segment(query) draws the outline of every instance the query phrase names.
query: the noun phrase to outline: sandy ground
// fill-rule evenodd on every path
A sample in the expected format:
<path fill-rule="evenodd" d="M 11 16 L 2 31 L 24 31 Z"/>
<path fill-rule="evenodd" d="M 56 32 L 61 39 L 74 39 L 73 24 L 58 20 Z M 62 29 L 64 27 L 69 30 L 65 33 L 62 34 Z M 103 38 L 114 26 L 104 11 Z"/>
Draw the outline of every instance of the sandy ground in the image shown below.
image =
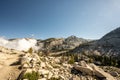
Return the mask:
<path fill-rule="evenodd" d="M 12 64 L 17 61 L 18 61 L 19 57 L 19 55 L 17 54 L 11 54 L 13 55 L 8 54 L 0 53 L 0 80 L 16 80 L 20 73 L 20 70 L 18 68 L 19 65 L 12 65 L 11 67 L 11 63 Z"/>

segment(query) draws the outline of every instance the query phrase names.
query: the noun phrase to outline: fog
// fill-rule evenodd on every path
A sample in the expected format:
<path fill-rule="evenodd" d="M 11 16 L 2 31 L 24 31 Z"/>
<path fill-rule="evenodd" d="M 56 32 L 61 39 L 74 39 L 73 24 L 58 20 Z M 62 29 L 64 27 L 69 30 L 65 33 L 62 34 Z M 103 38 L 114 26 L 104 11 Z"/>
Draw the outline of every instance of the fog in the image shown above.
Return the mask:
<path fill-rule="evenodd" d="M 37 42 L 37 40 L 28 38 L 15 39 L 11 40 L 6 39 L 1 37 L 0 40 L 0 46 L 1 46 L 12 49 L 21 50 L 27 51 L 30 47 L 35 48 L 37 47 L 35 46 Z"/>

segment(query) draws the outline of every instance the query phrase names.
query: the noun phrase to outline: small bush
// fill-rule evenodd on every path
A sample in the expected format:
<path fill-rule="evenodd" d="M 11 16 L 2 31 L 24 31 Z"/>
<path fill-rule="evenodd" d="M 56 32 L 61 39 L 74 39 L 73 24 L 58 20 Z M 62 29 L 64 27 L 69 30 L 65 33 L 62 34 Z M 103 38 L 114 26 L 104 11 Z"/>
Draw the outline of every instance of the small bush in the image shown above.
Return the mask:
<path fill-rule="evenodd" d="M 68 64 L 73 64 L 75 61 L 74 56 L 70 56 L 70 58 L 68 62 Z"/>
<path fill-rule="evenodd" d="M 39 73 L 34 71 L 31 73 L 26 73 L 23 77 L 23 79 L 34 80 L 38 80 L 39 78 Z"/>
<path fill-rule="evenodd" d="M 90 59 L 93 59 L 93 61 L 98 61 L 102 63 L 101 65 L 106 66 L 113 66 L 117 67 L 118 65 L 118 60 L 116 58 L 109 56 L 89 56 Z"/>
<path fill-rule="evenodd" d="M 28 53 L 32 54 L 33 52 L 32 46 L 30 49 L 29 47 Z"/>

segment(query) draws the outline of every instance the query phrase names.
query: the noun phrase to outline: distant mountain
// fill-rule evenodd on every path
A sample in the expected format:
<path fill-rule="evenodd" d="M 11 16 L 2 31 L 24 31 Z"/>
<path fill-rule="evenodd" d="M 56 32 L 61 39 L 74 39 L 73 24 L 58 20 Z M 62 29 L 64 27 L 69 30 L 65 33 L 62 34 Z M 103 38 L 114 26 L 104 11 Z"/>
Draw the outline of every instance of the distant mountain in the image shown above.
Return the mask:
<path fill-rule="evenodd" d="M 77 53 L 85 52 L 89 54 L 98 54 L 107 55 L 116 56 L 120 55 L 120 27 L 108 33 L 100 39 L 95 41 L 89 42 L 79 46 L 80 47 L 76 47 L 73 51 L 72 49 L 72 52 Z"/>
<path fill-rule="evenodd" d="M 80 44 L 87 42 L 87 40 L 82 38 L 79 38 L 75 36 L 69 36 L 69 37 L 65 39 L 64 43 L 70 45 L 78 46 Z"/>
<path fill-rule="evenodd" d="M 42 45 L 42 47 L 40 47 L 40 50 L 43 50 L 48 51 L 46 50 L 51 51 L 55 51 L 68 50 L 72 49 L 78 46 L 83 43 L 88 42 L 86 39 L 75 37 L 77 36 L 70 36 L 67 38 L 51 38 L 44 40 L 40 41 L 37 43 L 39 47 L 40 46 Z"/>
<path fill-rule="evenodd" d="M 120 55 L 120 27 L 110 32 L 104 36 L 99 40 L 97 41 L 97 45 L 101 47 L 104 51 L 111 55 Z"/>
<path fill-rule="evenodd" d="M 98 42 L 99 45 L 111 46 L 112 47 L 113 46 L 115 48 L 120 48 L 120 27 L 110 32 L 101 38 Z"/>
<path fill-rule="evenodd" d="M 88 42 L 86 39 L 80 38 L 77 37 L 72 35 L 73 36 L 70 36 L 64 40 L 63 44 L 67 46 L 68 46 L 68 48 L 72 49 L 80 45 L 81 44 Z"/>

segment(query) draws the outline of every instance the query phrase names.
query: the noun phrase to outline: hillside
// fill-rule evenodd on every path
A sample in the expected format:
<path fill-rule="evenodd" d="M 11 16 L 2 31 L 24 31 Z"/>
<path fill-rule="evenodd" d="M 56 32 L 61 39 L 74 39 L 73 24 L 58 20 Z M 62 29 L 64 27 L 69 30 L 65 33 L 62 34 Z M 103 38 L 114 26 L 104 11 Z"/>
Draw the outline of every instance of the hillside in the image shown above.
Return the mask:
<path fill-rule="evenodd" d="M 108 33 L 100 39 L 98 40 L 92 41 L 85 44 L 83 44 L 78 47 L 77 47 L 73 50 L 71 51 L 75 53 L 80 53 L 84 51 L 87 52 L 91 53 L 95 53 L 96 54 L 95 52 L 97 52 L 97 55 L 99 52 L 99 54 L 112 56 L 116 56 L 116 58 L 119 54 L 120 55 L 119 51 L 120 53 L 120 28 L 118 28 Z"/>
<path fill-rule="evenodd" d="M 75 36 L 71 36 L 67 38 L 50 38 L 45 40 L 37 39 L 39 40 L 29 38 L 15 39 L 0 39 L 0 45 L 3 45 L 3 47 L 0 47 L 0 69 L 3 73 L 0 73 L 0 80 L 120 80 L 120 68 L 119 70 L 120 65 L 120 61 L 118 55 L 119 55 L 120 47 L 119 42 L 120 44 L 120 37 L 119 32 L 120 34 L 120 28 L 118 28 L 103 36 L 101 39 L 97 40 L 90 41 L 85 39 L 79 38 Z"/>

